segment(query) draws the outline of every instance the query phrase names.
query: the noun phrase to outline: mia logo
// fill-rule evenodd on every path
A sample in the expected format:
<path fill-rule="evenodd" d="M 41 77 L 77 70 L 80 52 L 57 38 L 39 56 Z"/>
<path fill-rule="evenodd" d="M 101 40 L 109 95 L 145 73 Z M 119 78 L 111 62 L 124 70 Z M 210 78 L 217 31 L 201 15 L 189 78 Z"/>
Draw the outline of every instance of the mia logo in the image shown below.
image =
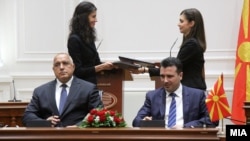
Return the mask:
<path fill-rule="evenodd" d="M 247 133 L 245 129 L 230 129 L 230 136 L 247 136 Z"/>
<path fill-rule="evenodd" d="M 250 136 L 250 125 L 226 125 L 226 141 L 234 141 L 245 140 L 249 140 L 248 137 L 249 134 Z"/>

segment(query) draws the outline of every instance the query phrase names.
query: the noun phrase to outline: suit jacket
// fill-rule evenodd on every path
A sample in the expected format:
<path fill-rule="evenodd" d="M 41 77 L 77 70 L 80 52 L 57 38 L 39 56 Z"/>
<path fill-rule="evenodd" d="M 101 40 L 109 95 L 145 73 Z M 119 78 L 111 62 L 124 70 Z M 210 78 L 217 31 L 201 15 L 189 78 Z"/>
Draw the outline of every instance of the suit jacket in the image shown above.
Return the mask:
<path fill-rule="evenodd" d="M 195 38 L 189 38 L 191 39 L 187 39 L 182 45 L 178 53 L 177 58 L 182 62 L 183 66 L 183 73 L 182 84 L 187 86 L 189 87 L 196 88 L 204 90 L 206 90 L 206 84 L 204 79 L 202 75 L 202 72 L 204 68 L 204 58 L 203 51 L 198 42 Z M 159 76 L 160 74 L 160 69 L 158 68 L 149 68 L 149 72 L 150 76 Z"/>
<path fill-rule="evenodd" d="M 88 114 L 90 110 L 99 106 L 102 106 L 102 103 L 98 90 L 94 84 L 88 82 L 75 77 L 74 76 L 68 95 L 67 100 L 64 106 L 63 112 L 60 116 L 61 124 L 60 122 L 59 126 L 63 126 L 74 125 L 82 121 L 84 117 Z M 26 123 L 32 120 L 44 120 L 53 115 L 59 115 L 59 113 L 58 109 L 56 105 L 55 94 L 56 80 L 52 81 L 38 87 L 34 90 L 32 98 L 25 111 L 23 117 L 23 124 L 26 125 Z"/>
<path fill-rule="evenodd" d="M 219 122 L 213 123 L 211 123 L 207 110 L 205 102 L 205 96 L 204 91 L 184 86 L 183 85 L 183 90 L 182 94 L 183 98 L 183 111 L 184 127 L 189 127 L 193 126 L 196 127 L 202 127 L 203 125 L 204 124 L 213 126 L 217 126 Z M 144 104 L 139 111 L 132 123 L 134 127 L 139 127 L 140 125 L 140 121 L 146 116 L 152 116 L 153 121 L 154 120 L 164 120 L 165 118 L 166 98 L 166 93 L 164 88 L 160 88 L 153 91 L 149 91 L 146 95 L 146 98 Z"/>
<path fill-rule="evenodd" d="M 74 75 L 77 76 L 77 77 L 95 84 L 97 84 L 96 72 L 95 71 L 95 66 L 101 64 L 101 63 L 98 52 L 97 51 L 94 42 L 89 44 L 84 42 L 77 34 L 73 34 L 69 36 L 68 41 L 68 51 L 73 60 L 75 67 Z"/>

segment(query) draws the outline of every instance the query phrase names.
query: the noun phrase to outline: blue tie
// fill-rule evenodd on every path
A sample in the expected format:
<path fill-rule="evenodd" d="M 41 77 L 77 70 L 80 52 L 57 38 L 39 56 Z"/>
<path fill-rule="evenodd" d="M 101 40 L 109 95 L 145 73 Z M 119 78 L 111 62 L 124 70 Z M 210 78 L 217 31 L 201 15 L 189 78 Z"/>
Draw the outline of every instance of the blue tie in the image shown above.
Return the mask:
<path fill-rule="evenodd" d="M 169 95 L 172 97 L 172 101 L 171 101 L 169 113 L 168 122 L 168 127 L 170 128 L 174 126 L 175 124 L 176 126 L 176 102 L 175 98 L 176 94 L 172 93 Z"/>
<path fill-rule="evenodd" d="M 67 97 L 67 93 L 66 89 L 67 85 L 65 84 L 63 84 L 61 85 L 62 89 L 61 94 L 59 108 L 59 112 L 61 116 L 64 106 L 64 105 L 66 101 Z"/>

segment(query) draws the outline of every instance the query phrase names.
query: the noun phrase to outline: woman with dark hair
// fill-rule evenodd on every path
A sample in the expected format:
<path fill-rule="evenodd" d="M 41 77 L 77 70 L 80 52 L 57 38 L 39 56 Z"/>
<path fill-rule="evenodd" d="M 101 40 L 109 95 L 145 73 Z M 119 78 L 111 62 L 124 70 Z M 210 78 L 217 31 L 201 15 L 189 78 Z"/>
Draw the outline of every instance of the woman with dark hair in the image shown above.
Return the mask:
<path fill-rule="evenodd" d="M 205 32 L 203 20 L 201 13 L 197 9 L 193 8 L 189 8 L 191 9 L 186 9 L 181 12 L 180 15 L 180 20 L 178 25 L 181 33 L 183 34 L 183 39 L 177 57 L 182 62 L 183 66 L 183 73 L 182 84 L 193 88 L 197 88 L 199 89 L 206 90 L 205 76 L 204 67 L 205 60 L 204 59 L 204 53 L 206 50 L 206 45 Z M 149 68 L 145 67 L 137 69 L 139 73 L 143 73 L 147 72 L 152 76 L 159 76 L 160 72 L 159 68 Z"/>
<path fill-rule="evenodd" d="M 110 62 L 101 63 L 95 44 L 96 38 L 95 24 L 97 21 L 96 14 L 97 10 L 96 6 L 92 3 L 90 2 L 84 1 L 80 3 L 79 3 L 75 9 L 70 25 L 70 31 L 68 39 L 68 51 L 73 60 L 75 67 L 74 75 L 77 77 L 95 84 L 97 84 L 97 82 L 96 73 L 101 71 L 104 70 L 109 70 L 113 69 L 113 64 Z"/>

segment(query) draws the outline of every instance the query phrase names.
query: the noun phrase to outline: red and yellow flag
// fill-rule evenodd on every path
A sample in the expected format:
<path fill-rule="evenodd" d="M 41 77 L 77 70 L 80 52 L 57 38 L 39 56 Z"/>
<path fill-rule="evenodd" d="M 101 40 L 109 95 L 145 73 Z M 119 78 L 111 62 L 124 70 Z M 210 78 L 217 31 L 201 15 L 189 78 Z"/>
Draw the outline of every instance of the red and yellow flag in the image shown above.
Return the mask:
<path fill-rule="evenodd" d="M 206 99 L 206 104 L 209 114 L 211 121 L 217 121 L 225 117 L 227 117 L 231 115 L 229 105 L 225 93 L 223 85 L 223 75 L 222 73 L 214 85 L 213 89 L 210 91 Z"/>
<path fill-rule="evenodd" d="M 250 101 L 250 25 L 249 27 L 250 21 L 250 4 L 249 0 L 244 0 L 241 18 L 238 39 L 238 43 L 236 53 L 235 73 L 235 77 L 234 90 L 232 104 L 232 117 L 231 115 L 232 121 L 236 124 L 243 124 L 240 122 L 235 121 L 238 120 L 244 122 L 246 121 L 245 112 L 243 108 L 244 102 L 246 101 Z"/>

